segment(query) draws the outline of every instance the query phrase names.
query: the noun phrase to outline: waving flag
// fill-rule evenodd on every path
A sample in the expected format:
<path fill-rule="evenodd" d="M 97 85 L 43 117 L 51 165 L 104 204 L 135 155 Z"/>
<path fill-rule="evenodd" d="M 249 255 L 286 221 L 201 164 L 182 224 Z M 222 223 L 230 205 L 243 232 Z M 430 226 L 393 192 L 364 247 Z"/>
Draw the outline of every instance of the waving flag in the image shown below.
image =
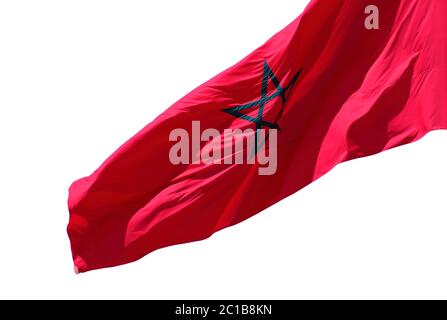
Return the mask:
<path fill-rule="evenodd" d="M 393 0 L 313 0 L 297 19 L 240 62 L 197 88 L 169 108 L 111 155 L 93 174 L 77 181 L 70 188 L 68 204 L 70 213 L 68 228 L 75 268 L 80 272 L 128 263 L 162 247 L 204 239 L 217 231 L 240 222 L 299 190 L 327 172 L 340 162 L 377 153 L 419 139 L 430 130 L 447 129 L 447 20 L 444 16 L 447 11 L 447 1 Z"/>

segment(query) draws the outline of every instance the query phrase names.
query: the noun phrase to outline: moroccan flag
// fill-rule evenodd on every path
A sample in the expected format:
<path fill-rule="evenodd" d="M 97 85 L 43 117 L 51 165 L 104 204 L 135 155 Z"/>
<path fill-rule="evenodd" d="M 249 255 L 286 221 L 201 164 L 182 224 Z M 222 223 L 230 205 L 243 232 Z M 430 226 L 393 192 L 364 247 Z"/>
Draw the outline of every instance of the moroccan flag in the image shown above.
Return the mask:
<path fill-rule="evenodd" d="M 159 248 L 204 239 L 217 231 L 245 220 L 304 187 L 330 170 L 340 162 L 377 153 L 419 139 L 432 129 L 447 129 L 447 0 L 313 0 L 297 19 L 240 62 L 197 88 L 169 108 L 118 149 L 92 175 L 74 182 L 70 189 L 68 203 L 70 214 L 68 228 L 75 268 L 80 272 L 132 262 Z"/>

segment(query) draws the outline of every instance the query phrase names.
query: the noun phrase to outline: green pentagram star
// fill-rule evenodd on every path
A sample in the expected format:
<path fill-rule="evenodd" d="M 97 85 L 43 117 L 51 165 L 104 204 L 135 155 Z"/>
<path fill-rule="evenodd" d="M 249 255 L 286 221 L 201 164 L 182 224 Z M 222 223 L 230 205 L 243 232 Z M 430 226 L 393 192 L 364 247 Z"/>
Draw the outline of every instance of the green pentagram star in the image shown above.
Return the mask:
<path fill-rule="evenodd" d="M 278 123 L 283 113 L 288 91 L 293 87 L 301 72 L 301 69 L 298 71 L 287 86 L 282 87 L 279 81 L 271 69 L 266 61 L 264 61 L 262 83 L 261 96 L 258 100 L 241 105 L 224 109 L 222 110 L 225 112 L 236 117 L 249 121 L 255 124 L 256 131 L 255 140 L 255 154 L 258 147 L 258 138 L 259 130 L 265 127 L 282 131 L 278 124 Z M 282 106 L 273 123 L 263 119 L 265 104 L 281 96 L 282 102 Z M 250 116 L 241 112 L 241 111 L 255 107 L 259 108 L 256 117 Z M 272 81 L 276 89 L 272 94 L 268 95 L 267 91 L 269 78 Z"/>

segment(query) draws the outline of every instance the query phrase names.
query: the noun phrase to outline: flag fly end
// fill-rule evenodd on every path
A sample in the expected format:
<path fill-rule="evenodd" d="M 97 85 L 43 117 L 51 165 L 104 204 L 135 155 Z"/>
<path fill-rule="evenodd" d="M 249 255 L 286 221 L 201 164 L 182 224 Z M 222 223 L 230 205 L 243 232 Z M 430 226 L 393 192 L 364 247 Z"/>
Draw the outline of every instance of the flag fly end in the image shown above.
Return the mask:
<path fill-rule="evenodd" d="M 81 274 L 80 273 L 78 268 L 75 264 L 74 267 L 74 273 L 77 275 Z"/>

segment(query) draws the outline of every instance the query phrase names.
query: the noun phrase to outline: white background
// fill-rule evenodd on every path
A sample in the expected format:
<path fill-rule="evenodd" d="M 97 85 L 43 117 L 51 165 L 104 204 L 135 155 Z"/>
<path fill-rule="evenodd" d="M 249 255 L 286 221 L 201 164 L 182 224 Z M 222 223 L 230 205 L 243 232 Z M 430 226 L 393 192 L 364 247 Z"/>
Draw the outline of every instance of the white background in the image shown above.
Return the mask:
<path fill-rule="evenodd" d="M 283 298 L 447 298 L 447 211 L 446 200 L 447 162 L 447 133 L 434 131 L 419 142 L 371 157 L 343 164 L 310 186 L 243 223 L 218 233 L 208 240 L 159 250 L 132 264 L 75 276 L 73 272 L 69 243 L 65 230 L 68 219 L 66 203 L 68 186 L 76 179 L 89 174 L 114 150 L 162 111 L 192 89 L 245 56 L 294 19 L 306 5 L 307 0 L 145 1 L 0 1 L 0 298 Z"/>

